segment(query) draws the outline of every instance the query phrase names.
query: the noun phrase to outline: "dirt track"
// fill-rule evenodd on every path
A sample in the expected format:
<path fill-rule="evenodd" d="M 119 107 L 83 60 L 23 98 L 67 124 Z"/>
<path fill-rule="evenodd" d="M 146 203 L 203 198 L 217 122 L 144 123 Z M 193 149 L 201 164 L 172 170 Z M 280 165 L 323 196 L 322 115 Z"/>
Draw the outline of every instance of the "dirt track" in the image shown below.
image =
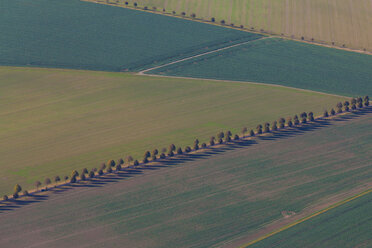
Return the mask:
<path fill-rule="evenodd" d="M 165 67 L 189 60 L 207 55 L 215 53 L 222 51 L 240 46 L 253 42 L 260 40 L 271 38 L 273 37 L 264 37 L 258 39 L 242 42 L 237 44 L 221 48 L 217 49 L 207 52 L 196 55 L 182 59 L 178 60 L 162 65 L 158 66 L 143 70 L 139 72 L 138 71 L 138 75 L 144 75 L 148 72 Z"/>

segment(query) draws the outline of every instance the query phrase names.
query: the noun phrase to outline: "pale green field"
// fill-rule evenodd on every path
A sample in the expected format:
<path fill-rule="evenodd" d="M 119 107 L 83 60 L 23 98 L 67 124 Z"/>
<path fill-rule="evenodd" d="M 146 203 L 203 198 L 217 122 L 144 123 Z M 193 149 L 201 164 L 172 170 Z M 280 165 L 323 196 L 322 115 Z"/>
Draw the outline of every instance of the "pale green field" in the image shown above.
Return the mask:
<path fill-rule="evenodd" d="M 358 49 L 366 49 L 372 52 L 372 34 L 371 30 L 372 22 L 372 2 L 368 0 L 280 0 L 197 0 L 128 0 L 131 6 L 135 1 L 142 6 L 147 6 L 151 8 L 156 5 L 160 9 L 165 8 L 167 12 L 175 11 L 179 14 L 184 11 L 189 17 L 193 12 L 200 18 L 210 20 L 213 16 L 218 21 L 225 20 L 228 24 L 233 23 L 238 26 L 243 25 L 249 28 L 253 27 L 257 30 L 262 30 L 277 34 L 282 34 L 299 39 L 303 36 L 307 40 L 315 39 L 315 41 L 328 43 L 335 42 L 336 45 L 341 46 L 344 44 L 348 47 Z M 122 4 L 126 1 L 118 0 Z"/>
<path fill-rule="evenodd" d="M 130 155 L 141 158 L 145 150 L 166 147 L 171 143 L 181 146 L 191 145 L 196 137 L 203 142 L 220 131 L 230 129 L 234 132 L 239 132 L 243 126 L 254 128 L 257 124 L 305 111 L 313 111 L 317 114 L 332 106 L 341 99 L 339 97 L 280 87 L 240 83 L 143 77 L 120 73 L 91 72 L 47 69 L 0 67 L 0 179 L 0 194 L 9 193 L 15 183 L 19 183 L 26 188 L 30 188 L 36 180 L 43 180 L 48 177 L 69 175 L 72 169 L 93 168 L 110 159 L 118 159 Z"/>

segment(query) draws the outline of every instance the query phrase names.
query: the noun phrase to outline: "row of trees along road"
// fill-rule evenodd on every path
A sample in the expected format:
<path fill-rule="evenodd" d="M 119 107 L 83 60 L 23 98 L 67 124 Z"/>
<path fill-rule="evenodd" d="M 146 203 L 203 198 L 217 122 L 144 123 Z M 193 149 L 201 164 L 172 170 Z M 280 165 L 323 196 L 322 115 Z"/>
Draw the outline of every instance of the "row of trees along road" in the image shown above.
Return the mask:
<path fill-rule="evenodd" d="M 137 166 L 141 164 L 139 160 L 134 160 L 132 156 L 127 156 L 125 159 L 121 158 L 116 161 L 112 160 L 107 161 L 107 163 L 102 163 L 98 169 L 94 168 L 89 171 L 85 167 L 80 174 L 77 170 L 73 170 L 70 176 L 63 176 L 64 183 L 75 183 L 79 180 L 84 181 L 110 173 L 121 170 L 125 167 Z M 270 124 L 269 122 L 257 125 L 256 130 L 251 129 L 248 133 L 248 127 L 242 127 L 242 138 L 245 138 L 247 134 L 251 137 L 265 133 L 269 133 L 287 127 L 291 127 L 315 121 L 315 118 L 313 112 L 302 112 L 299 116 L 297 115 L 286 118 L 280 118 L 274 121 Z M 168 148 L 164 148 L 160 151 L 155 148 L 152 152 L 148 151 L 145 152 L 143 157 L 142 164 L 146 164 L 151 161 L 155 161 L 159 159 L 163 159 L 177 155 L 186 154 L 200 149 L 209 147 L 208 146 L 205 142 L 201 144 L 197 138 L 194 142 L 192 147 L 187 146 L 183 149 L 172 144 Z M 349 101 L 339 102 L 336 106 L 336 111 L 333 107 L 328 113 L 327 109 L 323 114 L 323 117 L 328 117 L 341 113 L 363 108 L 369 106 L 369 96 L 353 98 Z M 238 134 L 233 135 L 231 131 L 217 133 L 216 137 L 212 136 L 209 141 L 209 146 L 214 146 L 217 144 L 222 144 L 241 139 Z M 17 183 L 14 188 L 13 199 L 17 199 L 23 188 Z M 43 190 L 47 190 L 52 181 L 49 177 L 44 180 L 44 186 Z M 56 175 L 53 180 L 55 185 L 59 184 L 63 179 Z M 36 181 L 35 185 L 37 192 L 43 184 L 39 181 Z M 26 190 L 22 192 L 26 197 L 30 193 Z M 8 196 L 4 195 L 3 200 L 8 201 Z"/>

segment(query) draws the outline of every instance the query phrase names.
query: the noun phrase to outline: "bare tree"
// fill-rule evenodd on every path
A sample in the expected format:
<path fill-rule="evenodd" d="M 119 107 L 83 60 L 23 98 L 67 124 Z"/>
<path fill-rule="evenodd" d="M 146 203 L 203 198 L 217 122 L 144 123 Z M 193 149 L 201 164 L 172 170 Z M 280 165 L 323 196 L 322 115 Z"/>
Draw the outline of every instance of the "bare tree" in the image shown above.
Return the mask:
<path fill-rule="evenodd" d="M 272 124 L 271 130 L 273 131 L 277 131 L 278 129 L 277 125 L 277 121 L 274 121 Z"/>
<path fill-rule="evenodd" d="M 292 118 L 290 117 L 288 117 L 287 122 L 288 127 L 292 127 L 293 125 Z"/>
<path fill-rule="evenodd" d="M 37 191 L 41 185 L 41 182 L 40 181 L 36 181 L 35 183 L 35 187 L 37 188 Z"/>
<path fill-rule="evenodd" d="M 250 130 L 250 135 L 251 137 L 255 136 L 255 134 L 253 130 Z"/>
<path fill-rule="evenodd" d="M 310 121 L 314 121 L 314 116 L 313 112 L 309 112 L 308 117 L 309 122 Z"/>
<path fill-rule="evenodd" d="M 182 154 L 183 154 L 182 148 L 180 146 L 177 150 L 177 154 L 181 155 Z"/>
<path fill-rule="evenodd" d="M 126 159 L 128 164 L 129 164 L 133 161 L 133 157 L 131 156 L 127 156 L 127 158 Z"/>
<path fill-rule="evenodd" d="M 264 131 L 265 133 L 269 133 L 270 131 L 270 125 L 267 121 L 264 125 Z"/>
<path fill-rule="evenodd" d="M 215 138 L 213 135 L 210 139 L 210 144 L 211 146 L 215 145 Z"/>
<path fill-rule="evenodd" d="M 59 176 L 55 176 L 54 179 L 54 181 L 57 185 L 59 183 L 61 179 L 60 178 Z"/>
<path fill-rule="evenodd" d="M 46 178 L 44 181 L 46 191 L 48 189 L 48 185 L 52 183 L 51 182 L 50 178 Z"/>
<path fill-rule="evenodd" d="M 243 138 L 244 138 L 246 133 L 247 133 L 248 130 L 247 127 L 244 127 L 242 130 Z"/>
<path fill-rule="evenodd" d="M 258 134 L 262 134 L 262 126 L 260 123 L 256 128 L 257 135 Z"/>

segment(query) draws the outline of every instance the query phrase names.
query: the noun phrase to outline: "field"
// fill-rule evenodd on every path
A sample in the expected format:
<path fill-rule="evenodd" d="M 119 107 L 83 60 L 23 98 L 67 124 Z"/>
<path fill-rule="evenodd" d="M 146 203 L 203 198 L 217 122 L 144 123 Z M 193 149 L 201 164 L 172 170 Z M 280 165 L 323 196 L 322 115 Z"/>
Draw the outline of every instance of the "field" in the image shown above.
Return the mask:
<path fill-rule="evenodd" d="M 235 30 L 228 30 L 224 28 L 179 19 L 126 9 L 107 6 L 73 0 L 29 0 L 2 0 L 0 4 L 0 65 L 33 66 L 112 71 L 121 71 L 134 70 L 165 61 L 204 51 L 236 42 L 259 38 L 261 35 L 252 34 Z"/>
<path fill-rule="evenodd" d="M 172 75 L 186 77 L 211 78 L 217 79 L 247 81 L 276 84 L 305 89 L 348 96 L 368 95 L 372 95 L 372 56 L 323 47 L 292 41 L 274 38 L 253 41 L 237 47 L 168 66 L 149 72 L 153 74 Z"/>
<path fill-rule="evenodd" d="M 128 166 L 96 177 L 97 173 L 86 180 L 81 175 L 78 182 L 66 183 L 72 171 L 95 170 L 111 159 L 117 161 L 131 156 L 142 162 L 146 151 L 166 152 L 170 144 L 183 149 L 198 140 L 207 143 L 221 131 L 241 135 L 242 129 L 255 130 L 257 125 L 312 111 L 315 118 L 351 97 L 372 95 L 372 57 L 364 52 L 372 54 L 372 0 L 229 0 L 129 0 L 129 8 L 123 8 L 125 0 L 1 0 L 0 8 L 0 197 L 0 247 L 64 247 L 176 247 L 237 247 L 258 240 L 251 247 L 367 247 L 372 245 L 372 240 L 368 231 L 372 229 L 372 193 L 361 196 L 360 192 L 372 192 L 372 106 L 290 127 L 172 157 Z M 14 184 L 21 184 L 20 198 L 15 194 L 8 198 L 19 186 Z M 65 182 L 49 185 L 58 176 Z M 329 46 L 338 46 L 346 49 L 333 49 Z M 134 11 L 133 2 L 140 3 Z M 359 193 L 360 198 L 348 198 Z"/>
<path fill-rule="evenodd" d="M 372 192 L 364 196 L 319 216 L 280 233 L 254 245 L 248 247 L 252 248 L 275 247 L 279 248 L 284 247 L 342 247 L 358 247 L 360 248 L 372 246 L 371 229 L 372 231 Z"/>
<path fill-rule="evenodd" d="M 154 78 L 117 73 L 26 68 L 12 68 L 2 67 L 0 71 L 0 158 L 1 169 L 0 194 L 9 193 L 16 182 L 27 188 L 31 187 L 36 180 L 42 180 L 46 177 L 69 175 L 72 169 L 77 169 L 99 167 L 100 163 L 113 159 L 125 158 L 128 154 L 142 159 L 144 151 L 165 147 L 172 143 L 182 146 L 192 145 L 196 137 L 203 142 L 209 141 L 209 137 L 222 130 L 240 131 L 242 127 L 255 128 L 257 124 L 274 120 L 282 116 L 290 116 L 303 111 L 313 111 L 317 114 L 334 105 L 343 98 L 298 90 L 243 83 L 221 82 L 159 78 Z"/>
<path fill-rule="evenodd" d="M 165 8 L 168 13 L 175 11 L 179 16 L 183 11 L 189 16 L 194 12 L 198 18 L 209 20 L 214 16 L 217 23 L 224 19 L 227 24 L 233 23 L 237 26 L 243 25 L 249 29 L 253 28 L 259 31 L 262 29 L 263 31 L 298 39 L 304 38 L 310 42 L 312 38 L 317 42 L 332 44 L 333 41 L 337 46 L 344 46 L 356 49 L 364 49 L 372 51 L 372 33 L 370 28 L 372 21 L 372 4 L 370 0 L 360 0 L 356 1 L 348 0 L 309 0 L 305 1 L 293 0 L 232 0 L 226 1 L 214 0 L 129 0 L 131 7 L 134 2 L 139 3 L 141 7 L 147 6 L 151 9 L 154 5 L 159 9 Z M 120 0 L 121 5 L 126 1 Z"/>
<path fill-rule="evenodd" d="M 290 220 L 316 206 L 330 204 L 351 190 L 369 185 L 372 172 L 371 160 L 372 138 L 372 112 L 370 110 L 361 114 L 338 118 L 332 121 L 321 121 L 314 125 L 301 128 L 297 130 L 288 130 L 270 137 L 260 139 L 235 146 L 215 148 L 203 153 L 186 156 L 182 159 L 166 161 L 155 166 L 129 170 L 105 179 L 98 180 L 89 187 L 78 185 L 72 189 L 58 189 L 44 197 L 30 197 L 28 202 L 19 201 L 19 209 L 5 206 L 0 207 L 0 247 L 124 247 L 214 247 L 229 246 L 233 242 L 257 232 L 257 230 L 278 220 Z"/>

